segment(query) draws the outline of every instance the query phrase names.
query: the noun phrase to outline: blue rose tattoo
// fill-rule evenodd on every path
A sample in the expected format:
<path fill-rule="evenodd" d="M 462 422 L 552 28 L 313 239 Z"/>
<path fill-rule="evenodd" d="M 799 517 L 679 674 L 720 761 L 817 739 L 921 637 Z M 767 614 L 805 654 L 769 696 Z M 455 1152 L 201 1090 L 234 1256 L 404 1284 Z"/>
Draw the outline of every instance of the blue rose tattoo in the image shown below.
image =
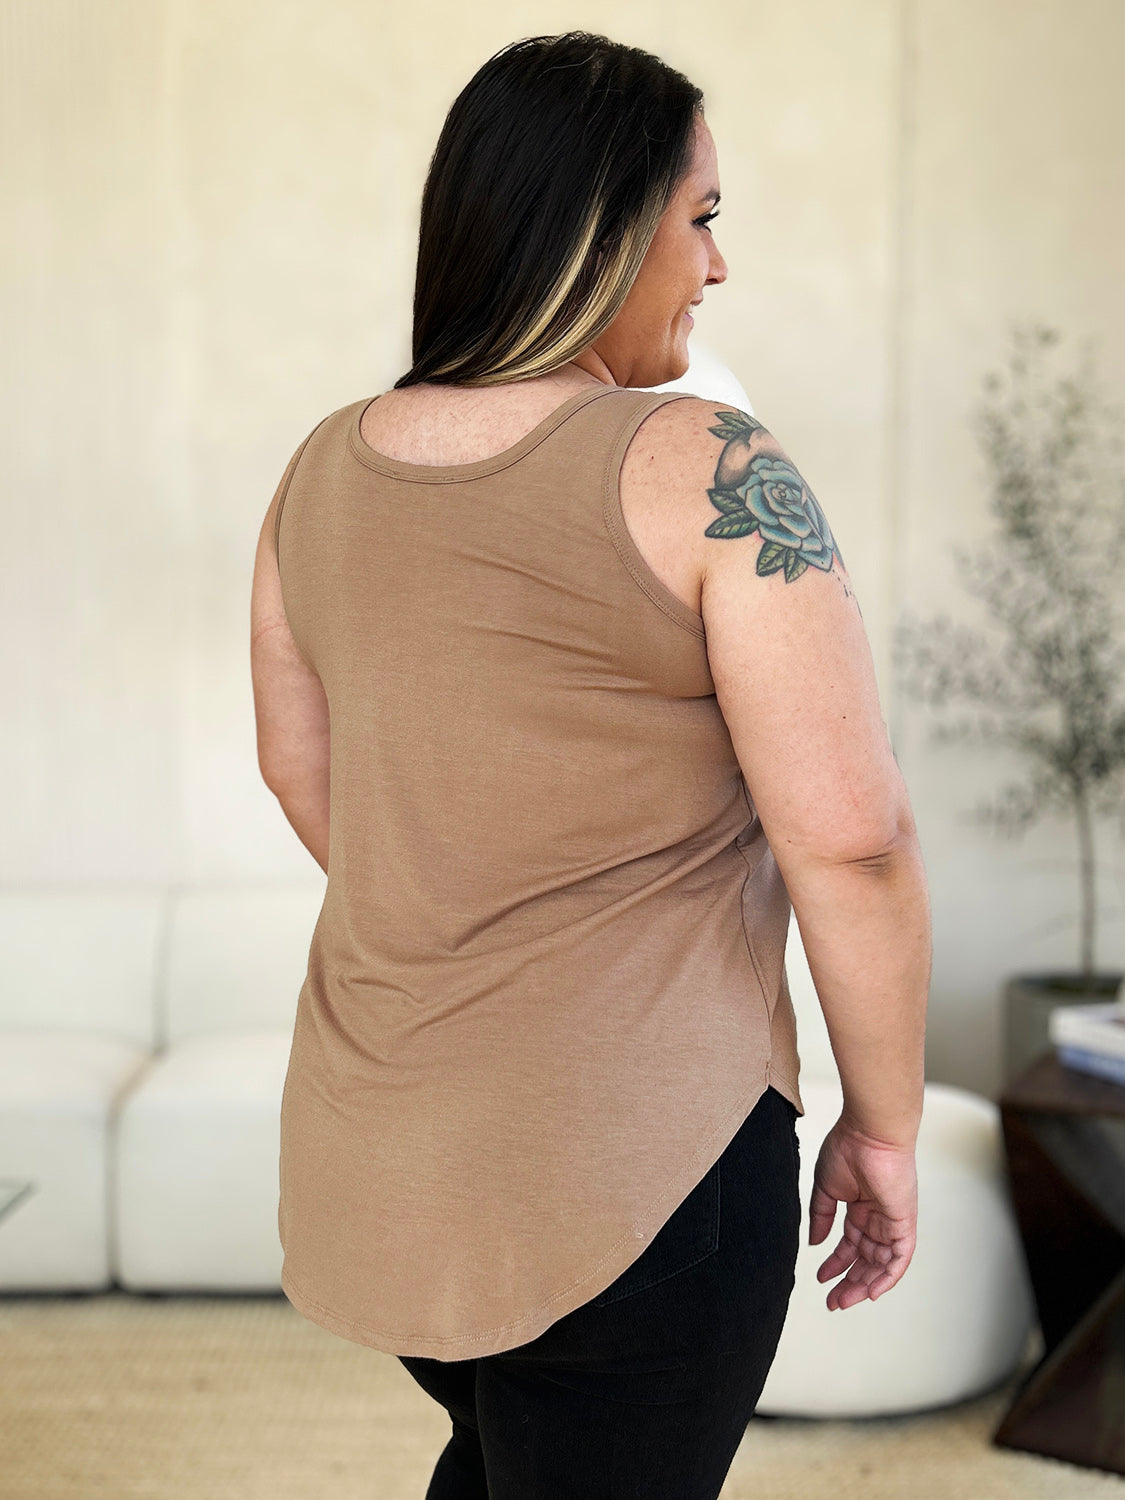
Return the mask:
<path fill-rule="evenodd" d="M 758 531 L 763 542 L 756 564 L 757 573 L 764 576 L 783 570 L 786 583 L 799 578 L 809 565 L 830 572 L 835 554 L 844 563 L 820 505 L 798 472 L 785 458 L 750 450 L 753 433 L 767 430 L 747 413 L 736 410 L 719 412 L 720 425 L 707 430 L 727 441 L 715 470 L 715 486 L 707 491 L 720 516 L 704 531 L 707 537 L 736 538 Z"/>

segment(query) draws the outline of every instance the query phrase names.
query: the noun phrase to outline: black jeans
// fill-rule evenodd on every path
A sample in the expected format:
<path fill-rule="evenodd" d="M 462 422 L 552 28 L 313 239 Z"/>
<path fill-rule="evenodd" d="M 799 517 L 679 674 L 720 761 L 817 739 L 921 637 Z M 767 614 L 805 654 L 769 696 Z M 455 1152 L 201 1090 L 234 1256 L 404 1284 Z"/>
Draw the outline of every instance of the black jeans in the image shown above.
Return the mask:
<path fill-rule="evenodd" d="M 403 1367 L 452 1418 L 452 1437 L 440 1455 L 425 1500 L 716 1500 L 775 1357 L 792 1292 L 802 1219 L 796 1109 L 778 1090 L 768 1087 L 724 1152 L 633 1263 L 605 1291 L 558 1320 L 532 1342 L 497 1354 L 457 1362 L 399 1355 Z"/>

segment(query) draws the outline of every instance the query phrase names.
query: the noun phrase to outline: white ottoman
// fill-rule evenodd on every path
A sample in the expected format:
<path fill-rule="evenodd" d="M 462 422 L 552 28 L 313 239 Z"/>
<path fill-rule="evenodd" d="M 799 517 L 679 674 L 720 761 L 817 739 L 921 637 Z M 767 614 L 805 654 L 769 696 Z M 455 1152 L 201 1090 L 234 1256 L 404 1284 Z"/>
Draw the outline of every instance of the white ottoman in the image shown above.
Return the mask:
<path fill-rule="evenodd" d="M 839 1204 L 833 1229 L 819 1246 L 808 1245 L 808 1212 L 816 1155 L 839 1114 L 843 1098 L 837 1081 L 811 1077 L 800 1081 L 807 1114 L 796 1122 L 801 1152 L 802 1234 L 794 1288 L 782 1337 L 757 1409 L 768 1414 L 847 1418 L 924 1410 L 981 1395 L 1006 1379 L 1019 1362 L 1034 1324 L 1034 1307 L 1007 1189 L 997 1106 L 969 1091 L 937 1083 L 927 1083 L 916 1154 L 919 1190 L 918 1234 L 914 1256 L 901 1281 L 877 1300 L 830 1312 L 825 1302 L 833 1281 L 817 1282 L 816 1271 L 840 1239 L 846 1206 Z"/>
<path fill-rule="evenodd" d="M 794 918 L 787 942 L 786 969 L 796 1014 L 801 1060 L 800 1089 L 807 1113 L 796 1122 L 801 1155 L 802 1232 L 794 1286 L 784 1331 L 757 1408 L 765 1414 L 844 1418 L 920 1411 L 965 1400 L 994 1388 L 1015 1371 L 1035 1327 L 1034 1303 L 1008 1188 L 998 1105 L 968 1090 L 935 1082 L 926 1083 L 916 1154 L 919 1202 L 916 1252 L 901 1281 L 877 1300 L 830 1312 L 825 1301 L 834 1281 L 818 1282 L 816 1272 L 840 1239 L 847 1205 L 838 1204 L 833 1227 L 821 1245 L 808 1245 L 808 1210 L 817 1155 L 842 1106 L 842 1093 L 821 1011 Z"/>

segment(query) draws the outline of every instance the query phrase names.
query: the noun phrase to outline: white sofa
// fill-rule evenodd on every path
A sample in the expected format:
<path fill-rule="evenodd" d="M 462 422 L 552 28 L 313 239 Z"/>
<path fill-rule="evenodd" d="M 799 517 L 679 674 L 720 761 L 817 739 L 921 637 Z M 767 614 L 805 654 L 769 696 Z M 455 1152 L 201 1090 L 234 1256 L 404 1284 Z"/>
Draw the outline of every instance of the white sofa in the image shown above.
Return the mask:
<path fill-rule="evenodd" d="M 32 1179 L 35 1190 L 0 1222 L 0 1292 L 96 1291 L 115 1285 L 133 1291 L 258 1292 L 280 1289 L 281 1250 L 277 1232 L 279 1111 L 296 1003 L 324 887 L 314 886 L 127 893 L 23 893 L 0 897 L 0 1178 Z M 830 1314 L 814 1272 L 836 1241 L 844 1210 L 823 1246 L 802 1245 L 787 1323 L 758 1408 L 762 1413 L 839 1417 L 929 1409 L 988 1390 L 1015 1370 L 1033 1325 L 1032 1303 L 1006 1188 L 997 1108 L 966 1090 L 931 1083 L 918 1142 L 919 1234 L 914 1261 L 897 1288 L 877 1302 Z M 841 1106 L 838 1076 L 794 921 L 786 965 L 797 1014 L 806 1115 L 798 1121 L 806 1215 L 817 1151 Z"/>
<path fill-rule="evenodd" d="M 0 1291 L 99 1290 L 115 1283 L 129 1290 L 279 1290 L 282 1254 L 277 1230 L 279 1111 L 297 999 L 325 884 L 317 885 L 128 893 L 5 894 L 0 901 L 0 1179 L 31 1179 L 34 1190 L 0 1222 Z"/>

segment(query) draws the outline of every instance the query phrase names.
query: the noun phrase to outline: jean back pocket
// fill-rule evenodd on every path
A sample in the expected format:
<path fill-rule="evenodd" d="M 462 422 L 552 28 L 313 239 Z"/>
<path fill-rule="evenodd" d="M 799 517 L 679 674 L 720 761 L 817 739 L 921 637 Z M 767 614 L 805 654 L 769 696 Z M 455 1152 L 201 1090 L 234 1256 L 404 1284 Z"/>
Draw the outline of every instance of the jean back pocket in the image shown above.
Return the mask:
<path fill-rule="evenodd" d="M 625 1269 L 611 1285 L 590 1301 L 592 1306 L 601 1307 L 653 1286 L 687 1270 L 717 1251 L 719 1243 L 720 1191 L 721 1158 L 715 1162 L 704 1176 L 662 1226 L 639 1257 Z"/>

